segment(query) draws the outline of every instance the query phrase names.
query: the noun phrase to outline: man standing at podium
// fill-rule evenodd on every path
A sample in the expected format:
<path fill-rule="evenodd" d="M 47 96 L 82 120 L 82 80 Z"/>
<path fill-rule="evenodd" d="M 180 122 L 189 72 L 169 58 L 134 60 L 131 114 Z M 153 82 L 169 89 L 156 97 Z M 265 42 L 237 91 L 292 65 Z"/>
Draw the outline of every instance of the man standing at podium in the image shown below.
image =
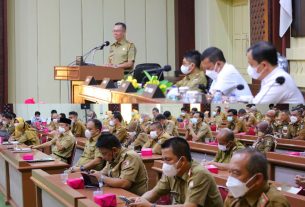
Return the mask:
<path fill-rule="evenodd" d="M 114 67 L 124 68 L 124 70 L 128 72 L 128 71 L 132 70 L 134 65 L 136 54 L 136 49 L 134 44 L 126 40 L 126 24 L 121 22 L 117 22 L 119 23 L 116 23 L 113 29 L 113 35 L 116 42 L 112 44 L 110 48 L 108 61 L 108 65 Z"/>

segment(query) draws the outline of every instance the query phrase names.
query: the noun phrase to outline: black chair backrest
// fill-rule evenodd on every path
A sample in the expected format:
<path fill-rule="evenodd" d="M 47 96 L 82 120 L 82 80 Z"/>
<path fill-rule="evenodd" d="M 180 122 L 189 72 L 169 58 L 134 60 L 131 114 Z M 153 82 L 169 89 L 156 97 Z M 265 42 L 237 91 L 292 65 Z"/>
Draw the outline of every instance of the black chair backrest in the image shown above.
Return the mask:
<path fill-rule="evenodd" d="M 67 160 L 67 165 L 68 163 L 71 167 L 73 164 L 73 163 L 75 155 L 76 150 L 77 140 L 74 144 L 71 155 Z"/>
<path fill-rule="evenodd" d="M 155 63 L 142 63 L 144 64 L 139 64 L 135 67 L 134 71 L 133 76 L 137 81 L 139 83 L 145 82 L 148 81 L 148 80 L 143 72 L 144 71 L 154 69 L 161 68 L 161 66 L 159 64 Z M 149 72 L 150 75 L 155 75 L 159 76 L 160 74 L 160 72 Z M 164 80 L 164 78 L 163 73 L 160 78 L 160 80 Z"/>

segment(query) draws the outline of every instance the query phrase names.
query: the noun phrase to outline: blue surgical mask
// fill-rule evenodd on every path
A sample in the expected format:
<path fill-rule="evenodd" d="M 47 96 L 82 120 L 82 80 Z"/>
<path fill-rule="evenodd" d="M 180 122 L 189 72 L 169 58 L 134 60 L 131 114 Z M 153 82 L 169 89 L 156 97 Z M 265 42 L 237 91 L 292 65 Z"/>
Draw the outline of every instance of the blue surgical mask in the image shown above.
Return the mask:
<path fill-rule="evenodd" d="M 233 117 L 232 116 L 228 116 L 227 119 L 228 122 L 232 122 L 233 121 Z"/>

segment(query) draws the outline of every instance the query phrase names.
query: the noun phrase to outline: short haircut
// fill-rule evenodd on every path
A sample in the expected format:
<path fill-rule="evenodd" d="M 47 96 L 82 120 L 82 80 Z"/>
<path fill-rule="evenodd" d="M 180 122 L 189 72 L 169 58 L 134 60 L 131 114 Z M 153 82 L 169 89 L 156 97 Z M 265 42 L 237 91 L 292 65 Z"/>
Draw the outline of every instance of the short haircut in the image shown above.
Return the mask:
<path fill-rule="evenodd" d="M 117 118 L 121 123 L 123 119 L 123 118 L 120 112 L 119 111 L 115 111 L 113 112 L 113 116 L 116 120 Z"/>
<path fill-rule="evenodd" d="M 36 111 L 35 114 L 35 116 L 38 115 L 40 116 L 42 114 L 38 111 Z"/>
<path fill-rule="evenodd" d="M 198 108 L 195 107 L 191 109 L 191 111 L 196 112 L 198 111 Z"/>
<path fill-rule="evenodd" d="M 57 110 L 53 110 L 55 109 L 51 110 L 51 114 L 56 114 L 57 112 Z"/>
<path fill-rule="evenodd" d="M 228 113 L 232 112 L 231 113 L 236 116 L 237 114 L 237 110 L 235 109 L 230 109 L 229 108 Z"/>
<path fill-rule="evenodd" d="M 125 23 L 121 22 L 117 22 L 116 24 L 115 22 L 115 26 L 121 26 L 126 32 L 127 28 L 127 27 Z"/>
<path fill-rule="evenodd" d="M 238 114 L 246 114 L 247 113 L 245 109 L 240 109 L 238 112 Z"/>
<path fill-rule="evenodd" d="M 227 142 L 232 141 L 234 141 L 235 138 L 234 133 L 233 131 L 227 128 L 223 128 L 221 129 L 220 129 L 219 133 L 225 137 Z"/>
<path fill-rule="evenodd" d="M 166 120 L 166 117 L 162 114 L 158 114 L 155 119 L 157 121 Z"/>
<path fill-rule="evenodd" d="M 159 113 L 159 109 L 156 107 L 155 107 L 151 110 L 154 111 L 155 111 Z"/>
<path fill-rule="evenodd" d="M 210 47 L 203 51 L 203 53 L 201 55 L 201 61 L 202 61 L 207 58 L 209 59 L 209 61 L 215 64 L 218 61 L 226 62 L 226 60 L 222 51 L 218 48 L 214 47 Z"/>
<path fill-rule="evenodd" d="M 5 117 L 7 119 L 13 120 L 11 119 L 13 119 L 13 115 L 10 113 L 6 113 L 2 116 Z"/>
<path fill-rule="evenodd" d="M 171 117 L 171 112 L 169 111 L 165 111 L 163 114 L 167 119 Z"/>
<path fill-rule="evenodd" d="M 221 112 L 221 107 L 220 106 L 216 106 L 216 108 L 217 112 Z"/>
<path fill-rule="evenodd" d="M 183 107 L 179 110 L 184 111 L 188 111 L 186 107 Z"/>
<path fill-rule="evenodd" d="M 72 111 L 68 113 L 70 114 L 69 115 L 79 116 L 78 115 L 78 113 L 76 111 Z"/>
<path fill-rule="evenodd" d="M 204 117 L 204 113 L 197 111 L 193 114 L 199 114 L 199 117 L 203 119 L 204 119 L 205 115 Z"/>
<path fill-rule="evenodd" d="M 178 158 L 179 159 L 183 156 L 185 156 L 188 161 L 191 162 L 192 160 L 190 147 L 188 143 L 184 138 L 180 137 L 175 137 L 168 139 L 161 145 L 161 149 L 163 149 L 172 148 L 173 152 Z"/>
<path fill-rule="evenodd" d="M 98 139 L 96 145 L 96 147 L 101 148 L 109 149 L 110 150 L 115 147 L 116 148 L 121 148 L 121 144 L 117 137 L 114 135 L 110 133 L 102 133 L 100 137 Z"/>
<path fill-rule="evenodd" d="M 247 154 L 251 157 L 249 159 L 246 167 L 248 172 L 249 172 L 250 176 L 253 176 L 258 173 L 262 173 L 264 177 L 264 180 L 268 180 L 268 162 L 265 156 L 254 148 L 247 148 L 236 151 L 234 154 Z"/>
<path fill-rule="evenodd" d="M 12 112 L 11 114 L 12 114 L 14 120 L 16 118 L 16 114 Z"/>
<path fill-rule="evenodd" d="M 87 122 L 93 122 L 96 129 L 101 130 L 102 130 L 102 124 L 100 120 L 96 119 L 91 119 Z"/>
<path fill-rule="evenodd" d="M 277 51 L 274 45 L 269 42 L 263 41 L 261 41 L 251 46 L 248 50 L 248 52 L 252 52 L 252 58 L 259 63 L 266 61 L 270 63 L 270 64 L 274 66 L 278 64 L 278 58 Z"/>
<path fill-rule="evenodd" d="M 196 50 L 191 50 L 193 51 L 189 51 L 185 53 L 183 57 L 188 61 L 194 64 L 196 64 L 194 65 L 198 68 L 200 68 L 201 60 L 201 56 L 200 52 Z"/>
<path fill-rule="evenodd" d="M 163 130 L 163 128 L 160 122 L 154 122 L 149 126 L 154 126 L 158 129 Z"/>
<path fill-rule="evenodd" d="M 293 112 L 297 112 L 299 116 L 302 116 L 303 112 L 303 110 L 299 108 L 294 108 L 290 111 Z"/>
<path fill-rule="evenodd" d="M 62 118 L 66 118 L 66 114 L 64 113 L 60 113 L 60 115 Z"/>

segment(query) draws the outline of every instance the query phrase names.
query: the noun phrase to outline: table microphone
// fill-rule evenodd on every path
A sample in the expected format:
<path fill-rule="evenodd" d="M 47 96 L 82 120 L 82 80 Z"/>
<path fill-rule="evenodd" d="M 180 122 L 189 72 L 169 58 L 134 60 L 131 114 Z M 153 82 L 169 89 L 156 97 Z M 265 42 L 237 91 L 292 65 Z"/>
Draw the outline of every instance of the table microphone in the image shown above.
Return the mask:
<path fill-rule="evenodd" d="M 262 97 L 257 103 L 258 104 L 259 104 L 270 90 L 274 85 L 275 87 L 277 83 L 279 87 L 280 86 L 284 84 L 285 82 L 285 77 L 281 76 L 280 76 L 276 78 L 274 83 L 271 84 L 266 92 Z"/>
<path fill-rule="evenodd" d="M 226 95 L 230 94 L 233 90 L 237 89 L 238 90 L 243 90 L 245 88 L 243 84 L 237 84 L 239 85 L 235 85 L 229 88 L 224 91 L 221 92 L 223 93 L 221 94 Z"/>

